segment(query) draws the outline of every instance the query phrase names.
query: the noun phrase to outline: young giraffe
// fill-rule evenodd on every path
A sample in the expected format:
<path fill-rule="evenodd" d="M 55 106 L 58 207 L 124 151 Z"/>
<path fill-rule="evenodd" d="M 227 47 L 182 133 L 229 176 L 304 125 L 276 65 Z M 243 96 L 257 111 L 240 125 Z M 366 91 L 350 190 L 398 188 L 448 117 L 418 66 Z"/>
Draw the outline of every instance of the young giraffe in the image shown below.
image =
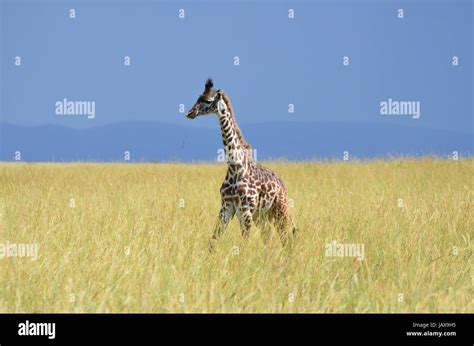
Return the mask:
<path fill-rule="evenodd" d="M 244 239 L 248 238 L 250 232 L 252 220 L 262 228 L 262 235 L 265 242 L 270 237 L 269 222 L 274 224 L 278 231 L 282 244 L 285 245 L 291 227 L 294 234 L 296 229 L 293 225 L 288 199 L 287 191 L 281 179 L 272 171 L 256 163 L 253 159 L 251 153 L 251 147 L 244 138 L 237 124 L 229 98 L 222 90 L 214 90 L 212 79 L 207 79 L 204 92 L 188 112 L 186 117 L 193 119 L 201 115 L 218 114 L 223 142 L 227 159 L 228 168 L 226 176 L 220 190 L 222 203 L 218 222 L 210 242 L 210 250 L 212 251 L 216 242 L 223 233 L 233 216 L 237 214 L 241 227 Z"/>

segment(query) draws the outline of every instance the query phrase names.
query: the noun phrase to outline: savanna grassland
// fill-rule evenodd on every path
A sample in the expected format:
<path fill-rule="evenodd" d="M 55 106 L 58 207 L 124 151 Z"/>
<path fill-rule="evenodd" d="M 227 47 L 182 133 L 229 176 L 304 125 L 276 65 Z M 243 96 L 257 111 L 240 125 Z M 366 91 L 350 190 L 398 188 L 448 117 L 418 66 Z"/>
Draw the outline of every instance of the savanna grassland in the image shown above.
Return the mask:
<path fill-rule="evenodd" d="M 108 164 L 82 163 L 60 164 L 4 163 L 0 166 L 1 205 L 0 243 L 38 243 L 40 256 L 36 260 L 26 257 L 0 257 L 0 312 L 474 312 L 472 259 L 474 168 L 474 159 L 454 161 L 428 159 L 357 162 L 267 163 L 284 181 L 294 202 L 294 214 L 299 233 L 290 247 L 282 248 L 276 233 L 267 245 L 263 244 L 259 230 L 253 226 L 248 242 L 241 238 L 238 221 L 234 218 L 212 255 L 207 247 L 220 207 L 219 189 L 227 168 L 222 164 Z M 325 245 L 332 242 L 364 244 L 364 258 L 327 256 Z"/>

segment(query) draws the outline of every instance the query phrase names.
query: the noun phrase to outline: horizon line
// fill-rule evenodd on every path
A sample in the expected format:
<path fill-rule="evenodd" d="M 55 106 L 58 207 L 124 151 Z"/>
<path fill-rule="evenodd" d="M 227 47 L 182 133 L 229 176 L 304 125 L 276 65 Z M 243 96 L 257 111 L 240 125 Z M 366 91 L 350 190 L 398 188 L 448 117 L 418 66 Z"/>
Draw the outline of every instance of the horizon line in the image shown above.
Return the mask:
<path fill-rule="evenodd" d="M 422 129 L 440 131 L 445 131 L 468 135 L 474 135 L 474 127 L 467 130 L 452 129 L 448 129 L 436 127 L 414 126 L 407 124 L 391 123 L 387 121 L 381 122 L 353 122 L 331 121 L 309 121 L 296 119 L 292 121 L 285 121 L 279 120 L 271 121 L 249 122 L 244 122 L 238 125 L 243 126 L 249 126 L 273 124 L 292 124 L 296 123 L 301 124 L 326 124 L 349 125 L 356 125 L 385 126 L 387 125 L 397 127 L 401 127 L 413 129 Z M 6 125 L 27 128 L 35 128 L 50 126 L 80 131 L 110 126 L 135 123 L 136 124 L 144 124 L 169 125 L 179 127 L 190 127 L 204 129 L 213 129 L 215 126 L 204 126 L 197 124 L 181 124 L 172 122 L 148 120 L 125 120 L 121 121 L 113 122 L 84 127 L 76 127 L 68 125 L 52 123 L 46 123 L 31 125 L 16 124 L 8 121 L 0 121 L 0 127 Z"/>

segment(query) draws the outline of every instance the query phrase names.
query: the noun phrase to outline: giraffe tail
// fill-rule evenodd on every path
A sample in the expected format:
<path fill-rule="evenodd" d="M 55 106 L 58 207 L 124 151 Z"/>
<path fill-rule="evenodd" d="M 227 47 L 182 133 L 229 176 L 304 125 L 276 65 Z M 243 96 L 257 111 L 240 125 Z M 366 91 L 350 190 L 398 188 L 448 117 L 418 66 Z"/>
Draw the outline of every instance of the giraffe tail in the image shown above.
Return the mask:
<path fill-rule="evenodd" d="M 299 231 L 298 227 L 294 224 L 292 226 L 292 232 L 293 236 L 296 236 L 299 232 Z"/>

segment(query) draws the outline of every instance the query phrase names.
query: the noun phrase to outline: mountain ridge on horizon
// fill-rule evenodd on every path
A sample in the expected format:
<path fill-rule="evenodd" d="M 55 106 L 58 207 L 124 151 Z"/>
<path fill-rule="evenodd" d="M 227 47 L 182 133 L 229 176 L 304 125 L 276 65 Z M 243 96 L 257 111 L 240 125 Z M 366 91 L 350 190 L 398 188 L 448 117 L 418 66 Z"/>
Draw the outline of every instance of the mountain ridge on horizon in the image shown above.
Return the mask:
<path fill-rule="evenodd" d="M 415 129 L 422 129 L 438 131 L 444 131 L 462 134 L 470 134 L 474 135 L 474 123 L 473 127 L 467 130 L 453 129 L 444 129 L 436 127 L 422 126 L 415 126 L 408 124 L 410 123 L 405 124 L 385 122 L 378 123 L 368 122 L 354 122 L 332 121 L 311 121 L 295 119 L 291 121 L 279 120 L 272 121 L 238 122 L 239 127 L 262 126 L 276 124 L 291 124 L 324 125 L 371 126 L 388 126 Z M 0 121 L 0 129 L 4 126 L 14 126 L 27 128 L 50 127 L 58 127 L 81 131 L 96 128 L 102 128 L 102 127 L 132 124 L 148 124 L 168 126 L 188 127 L 202 129 L 215 129 L 220 127 L 218 121 L 209 125 L 187 119 L 189 123 L 183 124 L 173 122 L 146 120 L 126 120 L 114 122 L 103 123 L 86 127 L 76 127 L 73 125 L 60 124 L 54 123 L 45 123 L 29 125 L 18 124 L 7 121 Z"/>
<path fill-rule="evenodd" d="M 220 132 L 216 128 L 148 121 L 128 121 L 85 128 L 73 128 L 62 125 L 50 124 L 35 126 L 24 126 L 11 124 L 4 122 L 0 123 L 0 160 L 5 161 L 15 161 L 15 152 L 20 151 L 22 161 L 44 162 L 105 161 L 124 161 L 123 155 L 126 150 L 130 152 L 132 162 L 163 161 L 217 161 L 218 151 L 222 146 Z M 461 155 L 473 155 L 473 134 L 468 132 L 410 127 L 397 124 L 372 124 L 313 122 L 269 122 L 241 125 L 245 137 L 257 151 L 257 159 L 261 160 L 284 159 L 289 160 L 342 159 L 344 151 L 352 158 L 380 158 L 398 156 L 424 156 L 428 155 L 447 156 L 456 151 Z"/>

